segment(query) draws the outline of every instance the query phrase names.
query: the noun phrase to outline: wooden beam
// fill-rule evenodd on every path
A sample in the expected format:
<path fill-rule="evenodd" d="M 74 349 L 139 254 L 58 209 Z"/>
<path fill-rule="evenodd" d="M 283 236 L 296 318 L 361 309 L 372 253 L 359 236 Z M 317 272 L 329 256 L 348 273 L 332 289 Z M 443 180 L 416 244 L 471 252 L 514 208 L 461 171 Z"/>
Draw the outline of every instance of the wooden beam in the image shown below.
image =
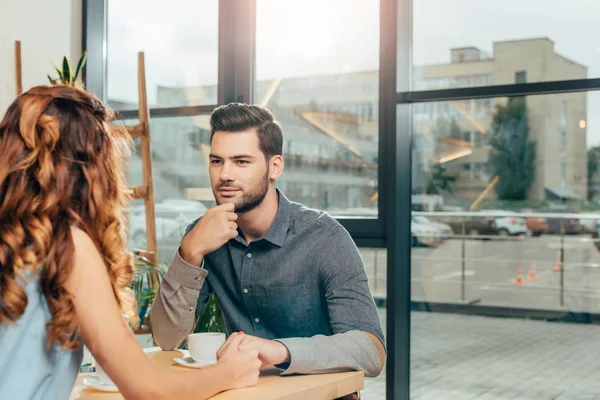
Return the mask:
<path fill-rule="evenodd" d="M 148 187 L 142 186 L 137 186 L 133 187 L 128 188 L 128 194 L 130 194 L 131 198 L 136 199 L 145 199 L 148 193 L 147 188 Z"/>
<path fill-rule="evenodd" d="M 139 138 L 145 136 L 146 136 L 146 123 L 144 122 L 140 122 L 142 123 L 132 126 L 125 126 L 126 129 L 129 134 L 132 138 Z"/>
<path fill-rule="evenodd" d="M 15 83 L 16 97 L 20 96 L 23 92 L 22 75 L 22 68 L 21 45 L 21 41 L 15 41 Z"/>

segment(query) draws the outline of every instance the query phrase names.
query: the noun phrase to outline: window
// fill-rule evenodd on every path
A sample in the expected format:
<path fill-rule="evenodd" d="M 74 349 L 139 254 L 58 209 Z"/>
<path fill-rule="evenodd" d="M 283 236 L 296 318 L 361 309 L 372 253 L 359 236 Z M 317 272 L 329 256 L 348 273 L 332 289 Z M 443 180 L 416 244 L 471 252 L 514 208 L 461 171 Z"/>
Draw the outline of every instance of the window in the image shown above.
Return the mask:
<path fill-rule="evenodd" d="M 474 171 L 474 176 L 482 176 L 483 171 L 487 171 L 491 179 L 496 175 L 512 181 L 511 185 L 502 187 L 506 190 L 518 185 L 513 176 L 522 176 L 517 170 L 534 167 L 537 171 L 527 189 L 521 193 L 524 201 L 546 201 L 546 188 L 557 188 L 567 181 L 567 164 L 561 166 L 559 159 L 569 163 L 587 153 L 587 141 L 582 137 L 569 140 L 560 120 L 553 114 L 552 109 L 566 108 L 583 111 L 580 119 L 590 120 L 585 112 L 587 100 L 587 93 L 572 93 L 566 101 L 563 94 L 492 99 L 499 106 L 482 114 L 475 108 L 465 106 L 465 100 L 444 102 L 416 103 L 412 110 L 419 109 L 419 104 L 429 104 L 433 109 L 449 107 L 460 110 L 463 119 L 457 120 L 447 119 L 440 116 L 433 121 L 413 118 L 414 151 L 413 158 L 420 160 L 425 167 L 441 163 L 448 166 L 444 179 L 428 178 L 426 173 L 412 175 L 426 177 L 413 181 L 413 190 L 417 192 L 447 190 L 450 186 L 452 195 L 452 204 L 467 209 L 485 190 L 487 194 L 479 204 L 481 209 L 497 207 L 493 201 L 503 195 L 493 186 L 486 190 L 489 182 L 474 181 L 466 174 L 452 175 L 452 168 L 462 171 Z M 585 180 L 567 183 L 567 188 L 586 197 L 588 188 Z M 578 168 L 584 168 L 585 160 L 576 161 Z M 550 133 L 560 131 L 560 142 Z M 502 154 L 514 154 L 515 158 L 505 158 Z M 514 160 L 522 160 L 520 165 L 514 164 Z M 507 192 L 506 197 L 514 196 Z"/>
<path fill-rule="evenodd" d="M 208 174 L 208 137 L 201 134 L 208 128 L 202 124 L 209 119 L 192 117 L 172 117 L 168 118 L 151 118 L 151 137 L 153 156 L 153 174 L 154 192 L 157 222 L 156 223 L 158 247 L 160 261 L 168 264 L 188 224 L 203 214 L 206 208 L 215 205 Z M 138 248 L 144 248 L 145 234 L 145 217 L 143 213 L 143 202 L 135 203 L 133 208 L 141 217 L 131 219 L 129 228 L 131 245 Z M 134 186 L 142 184 L 142 166 L 140 152 L 135 151 L 127 164 L 127 184 Z M 204 141 L 189 141 L 190 137 L 203 138 Z M 126 120 L 126 124 L 136 124 L 137 120 Z M 175 216 L 183 216 L 186 218 L 175 218 Z M 190 218 L 195 212 L 196 218 Z"/>
<path fill-rule="evenodd" d="M 415 85 L 424 79 L 431 80 L 465 75 L 475 71 L 488 73 L 494 76 L 493 81 L 488 83 L 459 79 L 456 83 L 458 87 L 496 85 L 531 82 L 594 78 L 599 77 L 598 58 L 589 57 L 597 51 L 598 41 L 594 32 L 596 8 L 587 2 L 579 7 L 566 7 L 558 1 L 541 7 L 536 1 L 509 0 L 498 2 L 482 2 L 478 0 L 412 0 L 412 39 L 413 81 Z M 556 30 L 558 19 L 562 26 L 579 27 L 581 35 L 573 35 L 570 29 Z M 527 64 L 527 74 L 524 68 Z"/>
<path fill-rule="evenodd" d="M 217 103 L 218 55 L 218 0 L 172 0 L 167 3 L 157 0 L 109 0 L 108 5 L 107 86 L 108 103 L 114 108 L 120 110 L 136 109 L 138 100 L 137 77 L 137 53 L 141 51 L 145 52 L 148 101 L 150 108 L 176 107 L 190 105 L 208 105 Z"/>
<path fill-rule="evenodd" d="M 507 387 L 515 387 L 520 381 L 519 374 L 496 381 L 493 376 L 504 373 L 493 363 L 505 350 L 488 351 L 472 344 L 485 337 L 485 349 L 491 349 L 523 339 L 521 328 L 530 327 L 539 331 L 518 354 L 511 353 L 511 362 L 522 366 L 542 354 L 537 349 L 539 337 L 544 336 L 547 329 L 564 329 L 566 337 L 576 333 L 578 324 L 557 327 L 551 323 L 524 321 L 527 316 L 509 320 L 474 316 L 480 313 L 495 315 L 502 308 L 504 316 L 519 316 L 523 309 L 576 313 L 599 309 L 593 296 L 584 290 L 591 280 L 596 281 L 594 274 L 567 268 L 564 274 L 571 273 L 570 283 L 561 289 L 556 268 L 557 252 L 561 247 L 559 218 L 546 220 L 547 228 L 526 219 L 526 212 L 545 213 L 560 207 L 563 213 L 587 213 L 588 183 L 584 180 L 587 163 L 588 146 L 599 146 L 600 138 L 577 130 L 573 133 L 563 127 L 560 110 L 570 110 L 574 121 L 587 120 L 590 124 L 599 111 L 586 107 L 590 94 L 582 92 L 491 99 L 499 107 L 480 115 L 481 108 L 462 107 L 464 100 L 430 103 L 433 107 L 445 104 L 460 111 L 464 117 L 456 122 L 439 117 L 434 122 L 412 118 L 411 138 L 413 145 L 411 179 L 414 205 L 437 201 L 441 203 L 438 209 L 451 215 L 433 213 L 435 207 L 421 207 L 430 223 L 411 225 L 411 266 L 410 270 L 412 311 L 411 316 L 411 398 L 471 398 L 474 390 L 479 394 L 481 380 L 457 378 L 430 381 L 433 368 L 440 377 L 455 366 L 456 354 L 435 355 L 436 367 L 430 364 L 431 349 L 437 344 L 446 349 L 459 349 L 466 359 L 460 365 L 476 374 L 483 364 L 490 365 L 493 371 L 486 380 L 485 398 L 504 398 L 508 389 L 511 397 L 536 398 L 535 390 L 553 391 L 555 379 L 521 389 L 513 394 Z M 570 246 L 586 247 L 588 239 L 582 232 L 587 221 L 576 217 L 566 230 L 573 234 L 564 239 L 565 265 L 582 265 L 581 251 L 569 250 Z M 452 140 L 450 136 L 421 134 L 434 125 L 434 132 L 470 132 L 485 139 L 488 145 L 474 146 L 472 142 Z M 559 370 L 568 367 L 562 356 L 551 359 Z M 572 208 L 566 209 L 560 196 L 565 197 Z M 596 247 L 590 247 L 590 257 L 597 257 Z M 542 238 L 527 236 L 529 229 L 534 233 Z M 535 166 L 535 174 L 523 173 Z M 577 376 L 578 388 L 585 381 Z M 586 226 L 593 227 L 593 221 L 588 221 Z M 548 362 L 539 360 L 539 367 Z M 465 304 L 477 304 L 471 309 Z M 411 109 L 419 109 L 417 102 Z M 592 153 L 600 154 L 598 147 Z M 577 393 L 568 393 L 576 399 Z M 464 335 L 472 336 L 467 342 Z"/>
<path fill-rule="evenodd" d="M 377 183 L 378 126 L 377 121 L 379 69 L 379 2 L 368 0 L 334 0 L 325 2 L 312 0 L 297 3 L 274 0 L 257 0 L 255 102 L 264 104 L 272 110 L 282 126 L 285 138 L 294 142 L 293 153 L 301 154 L 301 147 L 307 147 L 303 163 L 288 164 L 280 180 L 289 183 L 293 181 L 300 183 L 302 190 L 287 193 L 290 199 L 314 208 L 325 208 L 335 216 L 362 215 L 370 218 L 377 217 Z M 315 171 L 329 171 L 315 176 Z M 353 28 L 361 25 L 360 31 Z"/>

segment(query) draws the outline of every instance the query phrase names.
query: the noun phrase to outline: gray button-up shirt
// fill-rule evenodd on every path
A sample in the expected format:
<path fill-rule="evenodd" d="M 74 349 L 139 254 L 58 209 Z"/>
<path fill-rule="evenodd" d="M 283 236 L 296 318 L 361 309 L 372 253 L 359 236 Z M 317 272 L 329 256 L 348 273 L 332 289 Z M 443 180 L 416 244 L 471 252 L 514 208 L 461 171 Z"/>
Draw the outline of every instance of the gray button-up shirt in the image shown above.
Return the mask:
<path fill-rule="evenodd" d="M 248 244 L 240 234 L 217 250 L 205 256 L 202 268 L 190 265 L 176 252 L 153 306 L 151 316 L 155 340 L 162 348 L 171 349 L 182 343 L 193 328 L 198 314 L 206 304 L 210 294 L 214 292 L 221 305 L 228 331 L 241 331 L 253 335 L 282 342 L 290 350 L 291 362 L 284 373 L 316 373 L 356 369 L 363 370 L 367 376 L 376 374 L 382 368 L 373 341 L 363 332 L 369 332 L 384 343 L 383 333 L 374 301 L 369 289 L 367 277 L 359 252 L 347 231 L 333 218 L 326 213 L 291 202 L 279 191 L 279 207 L 274 221 L 266 236 Z M 197 219 L 188 228 L 187 233 L 196 225 Z"/>

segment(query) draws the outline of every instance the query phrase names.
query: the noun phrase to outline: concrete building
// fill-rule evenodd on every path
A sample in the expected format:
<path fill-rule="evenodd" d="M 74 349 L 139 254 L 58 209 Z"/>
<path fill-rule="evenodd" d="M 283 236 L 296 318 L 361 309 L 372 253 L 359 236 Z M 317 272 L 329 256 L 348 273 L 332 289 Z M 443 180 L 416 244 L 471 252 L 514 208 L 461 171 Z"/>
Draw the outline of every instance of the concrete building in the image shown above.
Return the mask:
<path fill-rule="evenodd" d="M 476 99 L 463 101 L 417 104 L 414 108 L 414 133 L 425 137 L 431 144 L 416 149 L 418 157 L 423 157 L 425 166 L 444 161 L 450 175 L 456 177 L 454 197 L 472 201 L 487 185 L 491 178 L 488 165 L 490 148 L 487 138 L 491 128 L 496 104 L 506 104 L 507 99 Z M 494 42 L 492 56 L 474 47 L 451 49 L 449 64 L 418 66 L 414 70 L 414 90 L 428 90 L 458 87 L 466 87 L 587 78 L 587 68 L 556 53 L 553 42 L 547 38 Z M 526 98 L 530 131 L 528 136 L 536 141 L 535 178 L 527 198 L 539 200 L 558 197 L 587 198 L 586 93 L 556 95 L 532 96 Z"/>

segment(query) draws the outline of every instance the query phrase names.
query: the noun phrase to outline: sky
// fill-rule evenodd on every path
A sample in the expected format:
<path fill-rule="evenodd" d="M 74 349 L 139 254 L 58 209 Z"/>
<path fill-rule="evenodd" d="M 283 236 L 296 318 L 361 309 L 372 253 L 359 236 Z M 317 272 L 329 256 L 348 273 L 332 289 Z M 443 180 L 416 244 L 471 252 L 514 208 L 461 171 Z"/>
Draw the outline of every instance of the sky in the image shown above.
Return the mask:
<path fill-rule="evenodd" d="M 449 63 L 450 48 L 475 46 L 492 54 L 493 42 L 546 36 L 554 42 L 556 52 L 588 68 L 588 78 L 600 78 L 600 36 L 597 32 L 600 0 L 413 0 L 413 65 Z M 213 84 L 217 83 L 218 0 L 170 0 L 166 8 L 164 0 L 109 0 L 108 83 L 108 98 L 132 101 L 136 100 L 136 52 L 146 50 L 149 97 L 151 101 L 156 95 L 156 85 L 189 86 Z M 256 73 L 259 80 L 296 76 L 376 70 L 379 63 L 379 0 L 257 0 L 257 38 Z M 588 92 L 587 146 L 600 145 L 600 92 Z"/>

